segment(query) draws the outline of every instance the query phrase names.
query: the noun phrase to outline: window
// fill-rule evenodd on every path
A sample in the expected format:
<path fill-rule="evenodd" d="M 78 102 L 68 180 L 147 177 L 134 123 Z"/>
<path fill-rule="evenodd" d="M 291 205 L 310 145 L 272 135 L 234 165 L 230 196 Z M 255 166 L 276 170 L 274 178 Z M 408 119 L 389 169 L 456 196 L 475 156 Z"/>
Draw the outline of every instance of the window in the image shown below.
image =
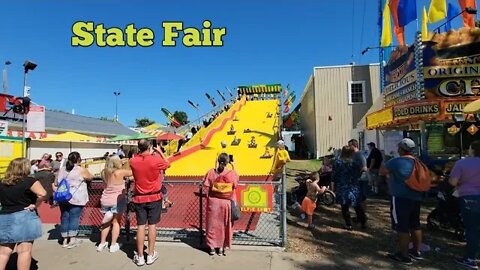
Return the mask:
<path fill-rule="evenodd" d="M 350 81 L 348 85 L 349 103 L 350 104 L 362 104 L 366 103 L 365 90 L 365 81 Z"/>

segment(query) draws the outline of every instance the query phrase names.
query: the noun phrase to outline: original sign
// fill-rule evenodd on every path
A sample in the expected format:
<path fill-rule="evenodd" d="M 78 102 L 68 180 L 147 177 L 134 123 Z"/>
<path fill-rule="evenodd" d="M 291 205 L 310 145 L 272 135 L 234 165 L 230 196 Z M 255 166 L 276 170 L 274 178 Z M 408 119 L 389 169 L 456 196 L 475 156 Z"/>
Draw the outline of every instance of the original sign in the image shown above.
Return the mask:
<path fill-rule="evenodd" d="M 434 103 L 427 103 L 413 104 L 407 105 L 395 106 L 393 110 L 394 114 L 394 119 L 397 120 L 402 119 L 406 119 L 418 117 L 429 117 L 438 116 L 440 112 L 440 107 L 438 102 Z"/>

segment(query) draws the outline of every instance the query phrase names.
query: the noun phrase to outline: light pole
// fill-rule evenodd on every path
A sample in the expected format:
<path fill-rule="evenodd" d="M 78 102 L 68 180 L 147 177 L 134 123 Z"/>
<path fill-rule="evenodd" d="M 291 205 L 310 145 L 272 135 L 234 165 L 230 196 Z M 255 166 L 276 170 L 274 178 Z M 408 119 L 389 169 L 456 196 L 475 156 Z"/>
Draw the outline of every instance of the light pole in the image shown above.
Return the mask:
<path fill-rule="evenodd" d="M 29 96 L 29 92 L 27 89 L 27 75 L 29 70 L 34 70 L 37 66 L 38 65 L 30 61 L 26 60 L 23 66 L 24 66 L 24 80 L 23 93 L 23 97 L 25 98 Z M 26 124 L 25 114 L 27 110 L 25 108 L 25 111 L 22 115 L 22 156 L 26 158 L 26 149 L 25 145 L 26 141 Z"/>
<path fill-rule="evenodd" d="M 8 93 L 8 87 L 7 70 L 7 65 L 10 65 L 11 63 L 11 62 L 7 60 L 6 62 L 5 60 L 3 71 L 3 93 L 6 94 Z"/>
<path fill-rule="evenodd" d="M 118 96 L 122 93 L 118 92 L 113 92 L 115 96 L 115 122 L 118 122 Z"/>

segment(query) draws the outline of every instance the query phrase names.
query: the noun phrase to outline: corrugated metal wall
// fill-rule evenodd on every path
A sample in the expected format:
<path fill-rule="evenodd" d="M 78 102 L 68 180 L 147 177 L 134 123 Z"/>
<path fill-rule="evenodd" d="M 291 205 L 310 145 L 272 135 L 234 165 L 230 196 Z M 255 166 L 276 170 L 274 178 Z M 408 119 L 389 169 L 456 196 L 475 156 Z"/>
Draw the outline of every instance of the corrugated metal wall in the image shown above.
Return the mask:
<path fill-rule="evenodd" d="M 314 80 L 313 75 L 311 75 L 305 87 L 301 100 L 301 106 L 299 112 L 300 117 L 301 121 L 301 129 L 304 135 L 304 140 L 305 144 L 311 153 L 315 155 L 316 153 L 316 121 L 314 116 L 315 114 L 315 101 Z"/>
<path fill-rule="evenodd" d="M 313 81 L 315 89 L 313 95 L 306 93 L 302 100 L 302 122 L 306 122 L 304 127 L 302 123 L 302 129 L 308 141 L 307 134 L 311 134 L 316 129 L 316 147 L 313 147 L 307 143 L 310 151 L 315 151 L 317 158 L 330 154 L 328 150 L 332 147 L 339 148 L 346 144 L 351 137 L 352 130 L 369 109 L 375 99 L 380 95 L 379 84 L 379 65 L 365 65 L 363 66 L 347 66 L 315 68 Z M 359 104 L 349 105 L 348 88 L 349 81 L 365 81 L 366 100 L 366 104 Z M 310 122 L 312 117 L 311 110 L 304 109 L 304 104 L 310 104 L 310 98 L 314 98 L 315 102 L 315 128 L 312 128 Z"/>

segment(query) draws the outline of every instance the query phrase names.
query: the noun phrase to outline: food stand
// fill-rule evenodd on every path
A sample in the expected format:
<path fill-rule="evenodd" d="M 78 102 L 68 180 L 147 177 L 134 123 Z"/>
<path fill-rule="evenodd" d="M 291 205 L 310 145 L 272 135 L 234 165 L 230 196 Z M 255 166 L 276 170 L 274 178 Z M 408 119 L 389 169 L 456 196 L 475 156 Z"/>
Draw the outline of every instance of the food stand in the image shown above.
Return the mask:
<path fill-rule="evenodd" d="M 368 129 L 395 130 L 402 130 L 405 137 L 409 137 L 416 141 L 421 159 L 431 166 L 451 160 L 456 160 L 465 155 L 471 142 L 480 139 L 480 122 L 477 114 L 464 114 L 463 110 L 466 105 L 480 98 L 480 28 L 463 28 L 456 31 L 451 31 L 444 33 L 430 33 L 428 41 L 422 41 L 419 37 L 414 45 L 398 47 L 392 54 L 385 68 L 384 87 L 384 109 L 368 114 L 366 124 Z"/>

